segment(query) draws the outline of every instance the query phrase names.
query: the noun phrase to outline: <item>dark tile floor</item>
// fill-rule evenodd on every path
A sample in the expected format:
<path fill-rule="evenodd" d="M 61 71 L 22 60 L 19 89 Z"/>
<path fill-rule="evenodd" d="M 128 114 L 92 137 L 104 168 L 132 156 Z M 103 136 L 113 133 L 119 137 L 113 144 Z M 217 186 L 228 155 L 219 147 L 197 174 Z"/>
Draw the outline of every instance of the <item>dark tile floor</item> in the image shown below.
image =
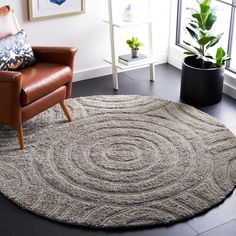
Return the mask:
<path fill-rule="evenodd" d="M 51 221 L 33 214 L 20 208 L 1 195 L 0 196 L 0 236 L 76 236 L 80 235 L 87 236 L 161 236 L 192 236 L 196 235 L 207 236 L 236 236 L 236 190 L 234 193 L 221 204 L 202 216 L 196 217 L 186 222 L 181 223 L 166 227 L 158 227 L 150 229 L 137 230 L 133 231 L 114 232 L 110 232 L 94 230 L 67 225 Z M 180 71 L 177 69 L 167 64 L 157 66 L 157 81 L 153 83 L 148 81 L 148 69 L 141 69 L 120 74 L 119 83 L 120 91 L 112 91 L 111 76 L 107 76 L 103 77 L 74 83 L 72 96 L 104 95 L 133 94 L 153 96 L 178 102 L 179 101 L 180 79 Z M 227 96 L 223 96 L 223 100 L 219 104 L 207 107 L 201 107 L 200 109 L 217 118 L 236 134 L 236 101 Z"/>

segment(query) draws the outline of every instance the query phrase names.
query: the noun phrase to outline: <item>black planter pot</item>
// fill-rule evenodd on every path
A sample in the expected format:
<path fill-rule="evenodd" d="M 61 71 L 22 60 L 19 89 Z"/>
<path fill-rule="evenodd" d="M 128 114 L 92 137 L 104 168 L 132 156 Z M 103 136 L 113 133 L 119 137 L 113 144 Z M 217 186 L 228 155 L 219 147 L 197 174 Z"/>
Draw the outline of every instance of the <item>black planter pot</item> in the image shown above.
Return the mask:
<path fill-rule="evenodd" d="M 207 68 L 210 64 L 206 64 L 204 70 L 201 66 L 201 61 L 196 59 L 196 57 L 191 56 L 185 58 L 182 67 L 181 87 L 180 98 L 186 103 L 191 105 L 200 106 L 206 106 L 215 104 L 221 101 L 224 77 L 224 67 L 218 68 Z"/>

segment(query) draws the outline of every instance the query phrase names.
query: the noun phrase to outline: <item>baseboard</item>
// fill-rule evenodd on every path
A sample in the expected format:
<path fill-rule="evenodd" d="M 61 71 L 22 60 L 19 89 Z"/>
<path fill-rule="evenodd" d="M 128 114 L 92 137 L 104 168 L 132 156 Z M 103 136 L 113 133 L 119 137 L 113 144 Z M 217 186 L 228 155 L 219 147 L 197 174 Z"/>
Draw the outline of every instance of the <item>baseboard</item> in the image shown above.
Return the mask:
<path fill-rule="evenodd" d="M 103 76 L 110 75 L 112 73 L 111 66 L 100 66 L 102 67 L 90 68 L 85 70 L 77 71 L 74 73 L 73 78 L 73 82 L 75 82 L 90 79 Z"/>
<path fill-rule="evenodd" d="M 103 76 L 110 75 L 112 74 L 111 66 L 110 65 L 107 65 L 98 67 L 94 68 L 91 68 L 83 70 L 77 71 L 75 72 L 73 78 L 73 82 L 75 82 L 90 79 Z M 159 55 L 155 63 L 156 64 L 160 64 L 167 63 L 168 57 L 167 53 L 162 55 Z M 133 69 L 128 69 L 131 70 Z"/>
<path fill-rule="evenodd" d="M 236 99 L 236 88 L 232 86 L 225 82 L 224 81 L 223 92 L 224 93 L 233 98 Z"/>

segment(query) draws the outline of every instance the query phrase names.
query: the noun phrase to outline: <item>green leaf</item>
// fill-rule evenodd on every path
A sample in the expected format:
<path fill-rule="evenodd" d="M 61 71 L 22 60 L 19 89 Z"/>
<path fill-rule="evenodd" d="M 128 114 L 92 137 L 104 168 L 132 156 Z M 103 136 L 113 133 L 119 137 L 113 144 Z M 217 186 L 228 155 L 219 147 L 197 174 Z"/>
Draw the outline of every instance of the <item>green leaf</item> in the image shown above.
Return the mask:
<path fill-rule="evenodd" d="M 211 30 L 212 26 L 213 26 L 217 19 L 216 15 L 212 13 L 210 13 L 206 21 L 205 26 L 207 30 Z"/>
<path fill-rule="evenodd" d="M 207 49 L 214 46 L 219 42 L 221 38 L 224 33 L 222 33 L 220 34 L 207 45 Z"/>
<path fill-rule="evenodd" d="M 186 55 L 196 55 L 194 53 L 190 51 L 187 51 L 183 53 Z"/>
<path fill-rule="evenodd" d="M 200 45 L 204 45 L 208 44 L 208 43 L 216 38 L 215 36 L 204 36 L 206 37 L 202 37 L 202 38 L 198 40 L 198 42 Z"/>
<path fill-rule="evenodd" d="M 192 37 L 198 40 L 198 35 L 195 31 L 188 27 L 186 27 L 186 29 Z"/>
<path fill-rule="evenodd" d="M 192 17 L 196 19 L 198 23 L 199 28 L 200 28 L 204 30 L 205 29 L 203 25 L 202 18 L 201 20 L 201 15 L 198 13 L 194 13 L 193 15 L 192 13 Z"/>
<path fill-rule="evenodd" d="M 209 5 L 201 4 L 200 5 L 201 14 L 206 14 L 210 12 L 210 6 Z"/>
<path fill-rule="evenodd" d="M 226 54 L 223 48 L 221 47 L 217 49 L 216 56 L 216 62 L 217 66 L 221 67 L 223 64 L 223 59 Z"/>
<path fill-rule="evenodd" d="M 224 57 L 226 54 L 223 48 L 221 47 L 217 49 L 216 55 L 216 59 L 220 59 Z"/>
<path fill-rule="evenodd" d="M 210 6 L 205 5 L 201 4 L 200 5 L 200 13 L 202 24 L 205 25 L 210 13 Z"/>
<path fill-rule="evenodd" d="M 193 45 L 185 41 L 182 42 L 189 46 L 191 46 Z"/>
<path fill-rule="evenodd" d="M 190 19 L 190 23 L 198 24 L 198 21 Z"/>
<path fill-rule="evenodd" d="M 216 19 L 215 20 L 215 15 L 213 9 L 211 7 L 211 0 L 206 0 L 204 1 L 203 1 L 199 4 L 200 8 L 200 13 L 201 21 L 203 28 L 207 29 L 208 31 L 211 28 L 214 23 Z"/>
<path fill-rule="evenodd" d="M 207 33 L 201 30 L 200 32 L 201 38 L 206 36 L 207 34 Z"/>
<path fill-rule="evenodd" d="M 190 26 L 195 29 L 198 27 L 196 24 L 190 23 L 189 24 Z"/>
<path fill-rule="evenodd" d="M 211 0 L 203 0 L 202 3 L 202 4 L 206 5 L 210 5 L 211 4 Z"/>

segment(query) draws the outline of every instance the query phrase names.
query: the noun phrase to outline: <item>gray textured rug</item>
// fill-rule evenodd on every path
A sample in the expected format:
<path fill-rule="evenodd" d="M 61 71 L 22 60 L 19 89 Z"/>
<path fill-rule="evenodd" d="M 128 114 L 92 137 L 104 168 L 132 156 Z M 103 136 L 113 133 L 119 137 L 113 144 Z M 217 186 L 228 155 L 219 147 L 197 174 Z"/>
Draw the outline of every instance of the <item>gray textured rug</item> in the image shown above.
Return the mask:
<path fill-rule="evenodd" d="M 94 227 L 124 227 L 154 225 L 169 223 L 187 219 L 208 209 L 221 202 L 234 188 L 236 184 L 236 139 L 233 134 L 215 119 L 189 106 L 156 99 L 151 97 L 131 96 L 96 96 L 78 99 L 73 99 L 66 101 L 73 113 L 74 119 L 73 123 L 67 123 L 59 105 L 41 114 L 24 125 L 26 149 L 22 152 L 18 150 L 18 144 L 15 130 L 3 126 L 0 131 L 0 191 L 6 196 L 22 207 L 40 215 L 62 222 Z"/>

